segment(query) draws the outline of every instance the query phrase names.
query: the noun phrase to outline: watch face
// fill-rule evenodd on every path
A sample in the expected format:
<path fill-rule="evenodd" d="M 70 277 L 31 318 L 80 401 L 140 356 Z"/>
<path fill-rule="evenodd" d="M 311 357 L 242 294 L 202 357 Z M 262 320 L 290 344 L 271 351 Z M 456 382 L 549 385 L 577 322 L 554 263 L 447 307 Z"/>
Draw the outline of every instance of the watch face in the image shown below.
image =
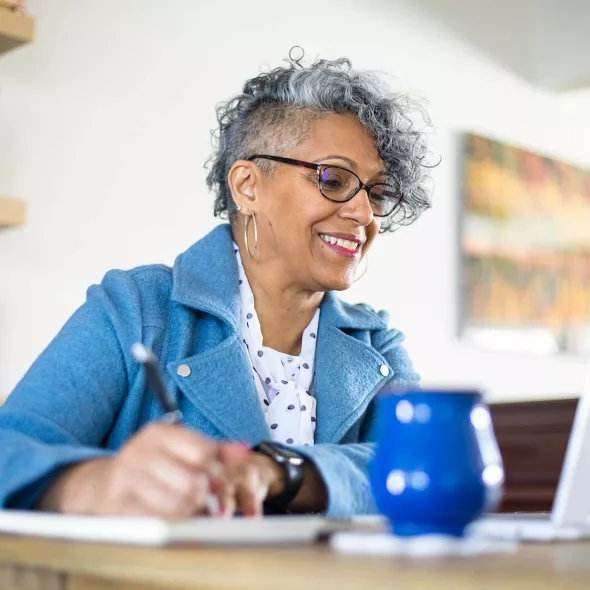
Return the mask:
<path fill-rule="evenodd" d="M 269 454 L 275 457 L 275 460 L 292 464 L 298 466 L 303 464 L 304 458 L 296 452 L 288 449 L 282 446 L 267 442 L 262 442 L 259 447 L 265 447 L 265 451 Z"/>
<path fill-rule="evenodd" d="M 297 453 L 289 450 L 281 448 L 280 452 L 285 459 L 290 463 L 294 465 L 299 465 L 303 464 L 303 457 Z"/>

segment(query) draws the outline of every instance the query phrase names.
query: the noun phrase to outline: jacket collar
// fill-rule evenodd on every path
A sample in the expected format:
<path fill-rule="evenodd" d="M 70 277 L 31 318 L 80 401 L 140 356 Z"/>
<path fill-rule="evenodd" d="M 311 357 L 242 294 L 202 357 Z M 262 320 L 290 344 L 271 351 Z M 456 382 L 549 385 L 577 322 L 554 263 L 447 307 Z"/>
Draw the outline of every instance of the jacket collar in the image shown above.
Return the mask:
<path fill-rule="evenodd" d="M 173 283 L 172 300 L 192 308 L 208 312 L 219 317 L 228 323 L 237 333 L 239 329 L 239 292 L 237 288 L 238 272 L 230 225 L 222 223 L 177 258 L 173 268 Z M 322 322 L 328 323 L 339 329 L 364 330 L 385 329 L 386 325 L 377 314 L 370 309 L 346 303 L 331 292 L 327 292 L 321 305 L 321 314 Z"/>
<path fill-rule="evenodd" d="M 230 224 L 221 224 L 183 253 L 177 257 L 173 267 L 173 281 L 172 300 L 192 308 L 205 311 L 219 317 L 232 326 L 235 331 L 239 332 L 239 308 L 238 271 Z"/>
<path fill-rule="evenodd" d="M 172 299 L 180 304 L 215 315 L 231 326 L 233 333 L 214 349 L 168 363 L 168 370 L 177 385 L 198 411 L 206 416 L 224 437 L 254 444 L 270 437 L 258 400 L 251 373 L 239 336 L 239 309 L 238 272 L 229 225 L 220 225 L 204 238 L 178 257 L 174 266 Z M 346 304 L 329 291 L 322 301 L 316 355 L 314 392 L 317 402 L 317 416 L 316 443 L 337 443 L 362 416 L 376 391 L 393 375 L 391 368 L 381 354 L 369 344 L 370 338 L 356 339 L 345 331 L 384 329 L 386 325 L 377 314 L 368 308 Z M 189 365 L 190 375 L 185 378 L 178 375 L 179 364 Z"/>

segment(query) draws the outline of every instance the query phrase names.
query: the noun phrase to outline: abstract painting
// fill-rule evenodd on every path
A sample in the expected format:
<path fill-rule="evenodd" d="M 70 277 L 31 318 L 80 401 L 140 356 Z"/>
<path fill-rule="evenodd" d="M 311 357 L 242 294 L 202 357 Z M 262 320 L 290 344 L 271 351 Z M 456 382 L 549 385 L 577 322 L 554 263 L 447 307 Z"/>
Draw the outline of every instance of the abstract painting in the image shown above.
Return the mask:
<path fill-rule="evenodd" d="M 561 352 L 590 354 L 590 171 L 506 144 L 468 133 L 464 138 L 463 205 L 461 238 L 462 264 L 461 334 L 469 340 L 498 349 L 552 353 Z"/>

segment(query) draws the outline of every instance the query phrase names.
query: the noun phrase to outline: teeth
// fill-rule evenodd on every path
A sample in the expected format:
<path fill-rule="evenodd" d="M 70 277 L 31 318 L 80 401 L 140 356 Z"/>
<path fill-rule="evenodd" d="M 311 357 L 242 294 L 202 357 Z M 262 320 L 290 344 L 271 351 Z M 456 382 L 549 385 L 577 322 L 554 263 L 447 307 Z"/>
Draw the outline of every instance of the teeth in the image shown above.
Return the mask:
<path fill-rule="evenodd" d="M 359 245 L 357 242 L 347 241 L 349 240 L 338 239 L 334 237 L 325 235 L 320 233 L 320 236 L 325 242 L 336 245 L 354 252 L 358 249 Z"/>

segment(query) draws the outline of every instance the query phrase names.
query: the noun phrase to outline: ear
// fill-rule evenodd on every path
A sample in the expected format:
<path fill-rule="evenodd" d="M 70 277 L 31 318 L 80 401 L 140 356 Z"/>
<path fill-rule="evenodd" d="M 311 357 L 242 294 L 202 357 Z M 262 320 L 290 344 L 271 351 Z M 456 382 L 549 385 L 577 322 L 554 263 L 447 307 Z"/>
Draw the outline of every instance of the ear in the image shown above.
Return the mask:
<path fill-rule="evenodd" d="M 232 166 L 228 174 L 228 184 L 232 194 L 233 199 L 236 204 L 241 206 L 243 210 L 256 210 L 256 188 L 261 180 L 259 168 L 253 162 L 245 160 L 238 160 Z"/>

